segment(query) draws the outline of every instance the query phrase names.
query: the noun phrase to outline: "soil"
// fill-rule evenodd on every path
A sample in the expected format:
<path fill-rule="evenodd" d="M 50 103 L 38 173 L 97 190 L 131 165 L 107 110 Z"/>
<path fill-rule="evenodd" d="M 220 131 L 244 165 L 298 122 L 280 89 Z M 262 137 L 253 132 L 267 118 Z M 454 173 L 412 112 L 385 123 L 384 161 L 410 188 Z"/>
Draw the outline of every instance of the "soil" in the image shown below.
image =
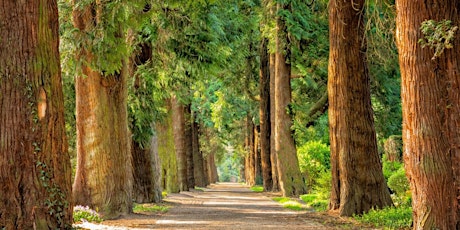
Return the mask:
<path fill-rule="evenodd" d="M 279 195 L 275 193 L 260 193 L 252 192 L 247 186 L 236 183 L 219 183 L 211 185 L 206 188 L 173 194 L 167 196 L 163 205 L 172 206 L 166 213 L 134 213 L 115 220 L 107 220 L 100 224 L 82 223 L 75 226 L 86 229 L 135 230 L 144 229 L 370 229 L 348 219 L 338 217 L 330 213 L 319 213 L 312 210 L 294 211 L 284 208 L 270 198 Z"/>

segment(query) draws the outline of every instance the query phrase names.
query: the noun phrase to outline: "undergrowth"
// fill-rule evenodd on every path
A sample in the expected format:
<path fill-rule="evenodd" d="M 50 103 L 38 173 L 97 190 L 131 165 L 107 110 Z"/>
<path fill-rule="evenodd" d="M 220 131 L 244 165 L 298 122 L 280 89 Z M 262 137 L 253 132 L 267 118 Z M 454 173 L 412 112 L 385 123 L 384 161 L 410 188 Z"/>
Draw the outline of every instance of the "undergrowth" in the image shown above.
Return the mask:
<path fill-rule="evenodd" d="M 160 212 L 164 213 L 168 211 L 170 207 L 168 206 L 163 205 L 151 204 L 145 203 L 147 204 L 134 204 L 133 211 L 135 213 L 151 212 L 153 213 Z"/>
<path fill-rule="evenodd" d="M 283 207 L 291 210 L 298 211 L 302 211 L 307 210 L 307 206 L 306 208 L 305 205 L 302 204 L 297 201 L 290 198 L 284 197 L 274 197 L 276 198 L 271 198 L 275 201 L 276 201 L 284 206 Z"/>
<path fill-rule="evenodd" d="M 264 191 L 263 186 L 252 186 L 250 189 L 251 191 L 256 192 L 263 192 Z"/>
<path fill-rule="evenodd" d="M 354 218 L 361 223 L 366 224 L 370 224 L 376 227 L 383 227 L 386 229 L 411 229 L 412 221 L 412 208 L 409 206 L 400 206 L 398 207 L 387 207 L 383 209 L 379 210 L 372 209 L 369 212 L 362 215 L 355 215 Z"/>

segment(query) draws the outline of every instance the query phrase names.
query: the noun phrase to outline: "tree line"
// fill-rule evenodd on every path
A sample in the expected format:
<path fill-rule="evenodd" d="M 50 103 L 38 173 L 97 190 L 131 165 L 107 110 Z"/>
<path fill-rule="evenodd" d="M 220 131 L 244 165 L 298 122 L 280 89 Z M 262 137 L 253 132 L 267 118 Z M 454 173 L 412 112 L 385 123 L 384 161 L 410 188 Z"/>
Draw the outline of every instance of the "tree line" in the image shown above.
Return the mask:
<path fill-rule="evenodd" d="M 231 160 L 243 165 L 241 174 L 248 185 L 262 183 L 266 191 L 281 191 L 284 196 L 297 196 L 308 192 L 306 180 L 299 167 L 298 141 L 308 139 L 307 130 L 320 124 L 327 117 L 330 152 L 331 188 L 329 210 L 348 217 L 393 204 L 383 175 L 378 139 L 402 132 L 404 164 L 412 195 L 413 229 L 456 229 L 459 225 L 459 185 L 458 130 L 459 108 L 458 53 L 459 40 L 454 37 L 460 21 L 458 14 L 460 4 L 440 0 L 420 3 L 402 0 L 381 5 L 376 1 L 258 1 L 126 1 L 106 2 L 87 0 L 62 1 L 43 0 L 30 2 L 5 2 L 0 14 L 0 104 L 0 226 L 7 229 L 38 228 L 71 228 L 73 205 L 86 205 L 98 210 L 108 219 L 132 212 L 133 202 L 160 202 L 162 189 L 171 192 L 185 191 L 219 181 L 217 164 L 227 160 L 229 151 L 242 154 Z M 401 84 L 402 127 L 397 121 L 398 104 L 392 84 Z M 393 20 L 396 33 L 380 31 Z M 383 14 L 382 7 L 389 7 L 390 16 Z M 393 35 L 398 51 L 390 45 Z"/>

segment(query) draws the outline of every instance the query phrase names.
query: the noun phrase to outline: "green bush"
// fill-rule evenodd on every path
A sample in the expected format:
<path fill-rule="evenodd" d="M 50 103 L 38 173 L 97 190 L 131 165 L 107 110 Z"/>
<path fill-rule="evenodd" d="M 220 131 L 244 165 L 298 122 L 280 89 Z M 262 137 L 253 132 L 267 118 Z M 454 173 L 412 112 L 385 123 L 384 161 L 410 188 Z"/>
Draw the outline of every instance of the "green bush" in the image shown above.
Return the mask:
<path fill-rule="evenodd" d="M 306 175 L 307 179 L 306 183 L 308 188 L 312 188 L 317 184 L 317 179 L 321 173 L 329 170 L 330 166 L 330 148 L 325 144 L 319 141 L 310 141 L 299 147 L 297 152 L 299 160 L 299 165 L 302 173 Z"/>
<path fill-rule="evenodd" d="M 87 206 L 83 206 L 77 205 L 79 206 L 75 206 L 73 212 L 73 218 L 74 222 L 82 222 L 80 221 L 94 222 L 99 223 L 103 221 L 103 220 L 99 214 L 95 211 L 91 209 Z"/>
<path fill-rule="evenodd" d="M 403 163 L 395 161 L 394 162 L 388 161 L 386 155 L 384 155 L 383 158 L 383 172 L 384 176 L 387 182 L 391 175 L 392 175 L 397 172 L 400 168 L 403 168 Z"/>
<path fill-rule="evenodd" d="M 314 193 L 313 194 L 309 194 L 301 195 L 300 197 L 308 206 L 313 208 L 317 211 L 323 211 L 327 210 L 329 202 L 329 200 L 327 199 L 320 199 L 318 195 L 319 194 Z"/>
<path fill-rule="evenodd" d="M 361 223 L 367 224 L 371 224 L 376 227 L 383 227 L 386 229 L 410 229 L 412 222 L 412 208 L 405 206 L 401 206 L 397 207 L 389 207 L 379 210 L 375 210 L 373 209 L 366 213 L 362 215 L 357 215 L 353 217 Z"/>

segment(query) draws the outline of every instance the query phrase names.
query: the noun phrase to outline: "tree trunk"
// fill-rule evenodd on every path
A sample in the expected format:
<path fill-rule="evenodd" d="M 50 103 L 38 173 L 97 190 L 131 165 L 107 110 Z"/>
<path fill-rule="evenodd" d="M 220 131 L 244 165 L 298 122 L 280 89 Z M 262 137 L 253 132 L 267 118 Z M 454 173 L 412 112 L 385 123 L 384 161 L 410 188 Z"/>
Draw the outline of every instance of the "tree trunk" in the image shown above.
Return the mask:
<path fill-rule="evenodd" d="M 204 187 L 206 186 L 204 166 L 204 162 L 202 153 L 200 149 L 199 142 L 199 135 L 200 129 L 199 125 L 195 120 L 195 116 L 192 115 L 191 127 L 192 135 L 192 145 L 193 157 L 194 173 L 194 177 L 195 185 L 200 187 Z"/>
<path fill-rule="evenodd" d="M 176 158 L 176 154 L 174 142 L 175 141 L 173 133 L 171 105 L 168 104 L 168 112 L 167 116 L 161 123 L 157 123 L 155 132 L 158 138 L 158 154 L 160 157 L 162 172 L 162 185 L 163 189 L 170 193 L 178 193 L 179 191 L 178 178 L 177 174 L 178 174 Z"/>
<path fill-rule="evenodd" d="M 272 191 L 276 192 L 280 190 L 278 176 L 278 158 L 277 153 L 275 147 L 275 94 L 275 54 L 270 54 L 269 56 L 270 84 L 270 141 L 270 157 L 271 167 L 273 186 Z"/>
<path fill-rule="evenodd" d="M 364 0 L 351 1 L 339 0 L 332 0 L 329 5 L 330 45 L 328 89 L 329 107 L 329 117 L 331 152 L 332 188 L 330 210 L 337 210 L 341 216 L 348 216 L 365 212 L 374 207 L 380 208 L 392 204 L 384 178 L 378 152 L 370 96 L 370 81 L 366 61 L 366 48 L 364 28 Z"/>
<path fill-rule="evenodd" d="M 148 148 L 142 147 L 136 142 L 132 141 L 133 169 L 134 177 L 133 196 L 133 200 L 138 203 L 148 203 L 152 202 L 157 203 L 161 202 L 162 197 L 161 194 L 161 187 L 160 183 L 161 173 L 161 165 L 158 154 L 158 151 L 152 151 L 156 148 L 158 148 L 157 143 L 157 137 L 153 136 L 151 139 L 150 145 Z"/>
<path fill-rule="evenodd" d="M 262 171 L 261 161 L 260 150 L 259 132 L 258 128 L 260 128 L 256 125 L 254 125 L 253 133 L 254 139 L 253 149 L 254 155 L 254 171 L 255 185 L 261 185 L 263 184 Z"/>
<path fill-rule="evenodd" d="M 184 105 L 183 107 L 174 95 L 171 101 L 172 101 L 173 125 L 174 140 L 175 144 L 177 162 L 178 170 L 178 177 L 179 187 L 180 191 L 188 191 L 187 174 L 187 164 L 186 147 L 185 130 L 186 126 L 185 122 Z"/>
<path fill-rule="evenodd" d="M 460 208 L 459 204 L 460 194 L 460 84 L 459 78 L 460 42 L 458 30 L 453 41 L 453 49 L 447 49 L 439 56 L 431 61 L 434 53 L 430 47 L 422 48 L 418 42 L 423 36 L 420 31 L 421 22 L 430 18 L 436 21 L 448 20 L 452 21 L 452 25 L 459 26 L 460 22 L 460 1 L 434 0 L 420 2 L 404 1 L 397 1 L 396 7 L 397 11 L 397 43 L 399 51 L 399 60 L 401 68 L 403 121 L 403 156 L 405 163 L 406 173 L 409 179 L 412 193 L 412 200 L 414 229 L 460 229 Z"/>
<path fill-rule="evenodd" d="M 59 53 L 58 15 L 56 1 L 3 1 L 0 10 L 0 18 L 2 22 L 0 28 L 0 190 L 0 229 L 61 229 L 70 228 L 72 223 L 71 182 L 71 169 L 64 124 L 64 110 Z"/>
<path fill-rule="evenodd" d="M 245 166 L 246 182 L 247 185 L 251 186 L 255 185 L 255 162 L 254 141 L 254 126 L 252 120 L 252 119 L 248 114 L 246 122 L 246 130 L 247 134 L 246 139 L 246 144 L 245 148 L 247 153 Z"/>
<path fill-rule="evenodd" d="M 187 163 L 187 180 L 188 188 L 194 188 L 195 186 L 194 166 L 193 155 L 193 150 L 192 127 L 191 123 L 192 119 L 191 112 L 191 106 L 192 105 L 188 104 L 185 109 L 185 147 Z"/>
<path fill-rule="evenodd" d="M 272 191 L 273 187 L 272 168 L 270 156 L 270 137 L 271 133 L 270 120 L 270 77 L 269 58 L 267 46 L 268 44 L 268 39 L 263 39 L 261 44 L 260 59 L 260 102 L 260 148 L 261 162 L 263 182 L 264 191 Z"/>
<path fill-rule="evenodd" d="M 208 165 L 209 183 L 215 183 L 218 181 L 218 177 L 217 170 L 215 163 L 215 154 L 213 153 L 209 153 L 207 159 Z"/>
<path fill-rule="evenodd" d="M 278 163 L 278 175 L 279 183 L 283 196 L 297 196 L 306 193 L 306 185 L 300 172 L 296 149 L 293 137 L 291 131 L 292 120 L 291 119 L 289 103 L 291 102 L 291 94 L 290 77 L 291 67 L 286 61 L 286 57 L 284 53 L 289 50 L 286 46 L 287 40 L 287 29 L 284 20 L 278 15 L 276 24 L 277 28 L 275 63 L 275 145 L 275 149 L 277 153 Z M 278 4 L 278 11 L 285 10 L 289 10 L 288 6 L 283 6 L 282 4 Z"/>

